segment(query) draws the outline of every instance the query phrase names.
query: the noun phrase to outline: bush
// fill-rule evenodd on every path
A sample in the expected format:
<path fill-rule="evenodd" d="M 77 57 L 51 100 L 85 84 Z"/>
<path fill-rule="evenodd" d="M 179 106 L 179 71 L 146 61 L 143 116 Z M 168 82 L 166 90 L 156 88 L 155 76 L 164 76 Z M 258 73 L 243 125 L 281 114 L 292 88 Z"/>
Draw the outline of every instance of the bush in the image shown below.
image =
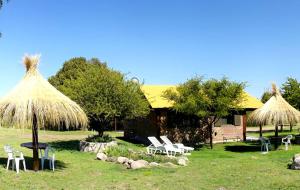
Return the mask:
<path fill-rule="evenodd" d="M 113 138 L 107 134 L 105 134 L 101 136 L 97 135 L 89 136 L 85 139 L 87 142 L 109 142 L 113 141 Z"/>
<path fill-rule="evenodd" d="M 149 162 L 153 162 L 162 163 L 171 162 L 175 164 L 177 164 L 177 160 L 173 158 L 168 157 L 164 155 L 151 155 L 144 153 L 146 152 L 140 151 L 136 152 L 131 149 L 128 149 L 126 146 L 120 145 L 117 146 L 108 148 L 105 152 L 108 157 L 120 157 L 118 156 L 126 157 L 133 160 L 145 160 Z"/>

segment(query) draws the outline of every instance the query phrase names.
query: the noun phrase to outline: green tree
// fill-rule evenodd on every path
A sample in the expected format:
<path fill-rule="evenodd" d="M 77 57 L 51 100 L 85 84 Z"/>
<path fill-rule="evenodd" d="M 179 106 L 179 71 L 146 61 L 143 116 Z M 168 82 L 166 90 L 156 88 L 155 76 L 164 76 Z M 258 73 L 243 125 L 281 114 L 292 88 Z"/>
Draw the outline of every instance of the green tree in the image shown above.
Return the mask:
<path fill-rule="evenodd" d="M 201 122 L 208 127 L 211 148 L 213 148 L 213 142 L 212 144 L 213 134 L 213 127 L 217 121 L 221 118 L 226 116 L 230 114 L 230 110 L 234 108 L 238 108 L 241 101 L 242 101 L 243 91 L 245 84 L 243 83 L 232 82 L 225 78 L 220 80 L 212 79 L 204 81 L 202 77 L 195 77 L 176 87 L 176 91 L 172 90 L 168 90 L 163 94 L 166 98 L 174 102 L 174 109 L 179 112 L 185 113 L 191 115 L 195 115 L 200 118 Z"/>
<path fill-rule="evenodd" d="M 262 96 L 261 99 L 262 103 L 266 103 L 272 96 L 272 92 L 268 91 L 265 91 Z"/>
<path fill-rule="evenodd" d="M 49 82 L 59 90 L 76 102 L 81 105 L 89 117 L 90 123 L 90 127 L 97 131 L 101 137 L 103 133 L 104 129 L 108 127 L 115 118 L 119 118 L 120 120 L 146 116 L 149 112 L 149 105 L 140 89 L 140 85 L 130 80 L 126 80 L 125 75 L 117 71 L 110 69 L 106 64 L 101 62 L 97 59 L 86 60 L 84 57 L 69 59 L 71 60 L 65 62 L 63 66 L 56 75 L 49 78 Z"/>
<path fill-rule="evenodd" d="M 297 79 L 290 77 L 288 77 L 286 82 L 283 84 L 282 85 L 281 89 L 283 98 L 290 104 L 297 109 L 300 110 L 300 84 L 297 80 Z"/>

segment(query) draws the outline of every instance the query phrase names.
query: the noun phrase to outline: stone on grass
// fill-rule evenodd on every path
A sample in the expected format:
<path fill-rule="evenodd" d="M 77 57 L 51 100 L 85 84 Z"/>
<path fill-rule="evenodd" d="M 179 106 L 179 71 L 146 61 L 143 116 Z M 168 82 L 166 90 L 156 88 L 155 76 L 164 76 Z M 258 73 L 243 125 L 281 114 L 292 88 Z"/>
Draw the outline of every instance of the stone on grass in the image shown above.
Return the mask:
<path fill-rule="evenodd" d="M 147 167 L 149 163 L 147 161 L 143 160 L 136 160 L 138 161 L 133 161 L 130 165 L 131 169 L 138 169 Z"/>
<path fill-rule="evenodd" d="M 177 167 L 177 165 L 176 165 L 171 162 L 167 162 L 163 164 L 164 167 L 173 168 Z"/>
<path fill-rule="evenodd" d="M 157 167 L 161 165 L 155 162 L 152 162 L 148 165 L 151 167 Z"/>
<path fill-rule="evenodd" d="M 185 157 L 180 157 L 179 159 L 178 157 L 177 164 L 183 166 L 187 166 L 188 159 Z"/>
<path fill-rule="evenodd" d="M 117 160 L 118 163 L 122 164 L 127 163 L 129 159 L 126 157 L 118 157 Z"/>
<path fill-rule="evenodd" d="M 294 155 L 292 164 L 291 165 L 291 169 L 300 170 L 300 154 L 295 154 L 297 155 Z"/>
<path fill-rule="evenodd" d="M 135 160 L 130 159 L 128 160 L 128 164 L 130 164 Z"/>
<path fill-rule="evenodd" d="M 101 152 L 97 153 L 97 159 L 99 160 L 106 161 L 107 159 L 107 155 Z"/>
<path fill-rule="evenodd" d="M 108 157 L 107 160 L 109 162 L 116 162 L 117 160 L 117 158 L 115 157 Z"/>

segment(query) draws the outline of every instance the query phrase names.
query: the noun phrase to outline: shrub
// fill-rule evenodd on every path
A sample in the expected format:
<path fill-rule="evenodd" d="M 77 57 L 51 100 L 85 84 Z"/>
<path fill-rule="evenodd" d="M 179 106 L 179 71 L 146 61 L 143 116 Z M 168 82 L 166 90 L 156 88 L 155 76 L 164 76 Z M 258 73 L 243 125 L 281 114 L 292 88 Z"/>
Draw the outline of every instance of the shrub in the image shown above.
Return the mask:
<path fill-rule="evenodd" d="M 85 140 L 88 142 L 109 142 L 113 141 L 113 138 L 107 134 L 102 135 L 104 136 L 95 135 L 91 136 L 88 136 Z"/>

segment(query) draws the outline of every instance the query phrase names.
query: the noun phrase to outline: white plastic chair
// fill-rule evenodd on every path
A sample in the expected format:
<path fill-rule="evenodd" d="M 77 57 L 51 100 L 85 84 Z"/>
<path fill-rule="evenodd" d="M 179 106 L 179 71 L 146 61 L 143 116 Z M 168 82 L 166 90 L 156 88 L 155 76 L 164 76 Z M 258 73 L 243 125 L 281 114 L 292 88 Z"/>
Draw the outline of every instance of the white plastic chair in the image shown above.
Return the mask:
<path fill-rule="evenodd" d="M 287 135 L 286 137 L 282 138 L 282 144 L 286 145 L 285 146 L 285 150 L 288 150 L 288 146 L 293 144 L 291 144 L 291 139 L 294 137 L 291 135 Z"/>
<path fill-rule="evenodd" d="M 178 154 L 182 154 L 182 150 L 179 149 L 174 147 L 171 145 L 164 145 L 159 142 L 156 137 L 148 137 L 149 140 L 152 144 L 147 147 L 147 150 L 148 154 L 156 154 L 156 152 L 163 153 L 167 154 L 168 157 L 172 156 L 176 156 L 177 152 Z"/>
<path fill-rule="evenodd" d="M 161 140 L 167 145 L 170 145 L 178 149 L 181 149 L 183 154 L 188 154 L 192 151 L 195 149 L 193 147 L 189 147 L 184 145 L 181 143 L 174 143 L 174 144 L 166 137 L 168 136 L 160 136 Z"/>
<path fill-rule="evenodd" d="M 14 157 L 16 169 L 17 173 L 19 173 L 19 167 L 20 169 L 19 165 L 20 167 L 20 162 L 21 160 L 23 164 L 23 168 L 25 172 L 26 170 L 26 166 L 25 159 L 23 153 L 19 151 L 15 151 L 14 153 Z"/>
<path fill-rule="evenodd" d="M 12 169 L 14 169 L 15 162 L 13 152 L 13 148 L 9 145 L 5 145 L 4 147 L 4 151 L 6 152 L 8 157 L 7 161 L 7 165 L 6 170 L 10 169 L 9 168 L 10 162 L 12 162 Z"/>
<path fill-rule="evenodd" d="M 55 156 L 54 149 L 48 146 L 48 148 L 47 146 L 44 152 L 44 156 L 41 157 L 41 166 L 43 171 L 44 167 L 44 163 L 46 159 L 47 160 L 49 161 L 49 168 L 53 170 L 54 172 L 55 168 Z M 49 152 L 51 152 L 51 156 L 50 157 Z"/>
<path fill-rule="evenodd" d="M 16 169 L 16 172 L 19 173 L 20 160 L 21 162 L 22 160 L 24 171 L 26 171 L 26 165 L 24 156 L 22 152 L 18 151 L 14 151 L 12 147 L 10 145 L 6 145 L 5 144 L 4 149 L 8 156 L 7 165 L 6 170 L 8 170 L 10 163 L 11 160 L 12 164 L 12 168 L 13 170 Z"/>
<path fill-rule="evenodd" d="M 270 139 L 268 139 L 264 137 L 260 137 L 259 139 L 261 143 L 261 151 L 264 153 L 268 153 L 269 149 L 271 149 L 271 144 L 269 140 Z"/>

